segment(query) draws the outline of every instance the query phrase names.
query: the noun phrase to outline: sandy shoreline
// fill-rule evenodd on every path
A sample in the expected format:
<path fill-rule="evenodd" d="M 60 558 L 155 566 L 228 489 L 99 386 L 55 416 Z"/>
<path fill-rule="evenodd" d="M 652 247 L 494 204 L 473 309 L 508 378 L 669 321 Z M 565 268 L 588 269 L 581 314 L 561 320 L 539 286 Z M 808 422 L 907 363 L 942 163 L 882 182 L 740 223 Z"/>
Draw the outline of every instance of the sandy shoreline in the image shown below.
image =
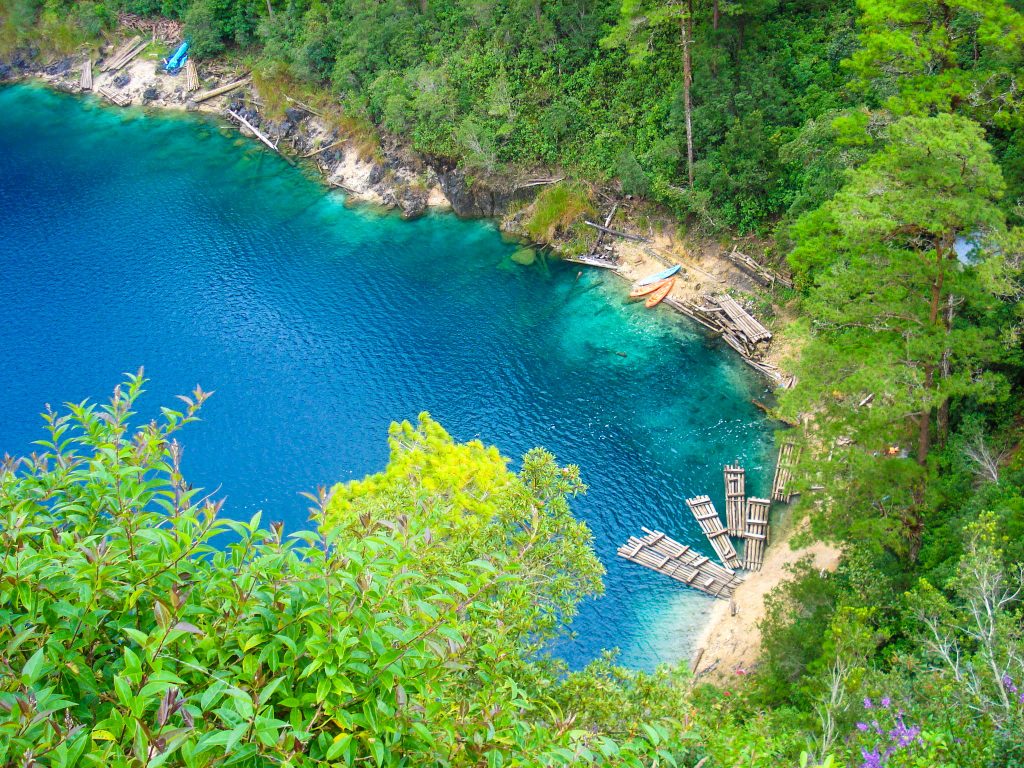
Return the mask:
<path fill-rule="evenodd" d="M 765 600 L 772 589 L 789 577 L 788 566 L 809 555 L 816 569 L 833 572 L 839 564 L 841 550 L 829 544 L 818 542 L 805 548 L 793 549 L 790 544 L 797 529 L 789 527 L 778 540 L 771 543 L 766 552 L 761 571 L 746 573 L 744 582 L 736 588 L 732 601 L 717 600 L 696 644 L 692 671 L 699 682 L 726 683 L 755 669 L 760 652 L 761 633 L 758 625 L 766 615 Z M 790 514 L 788 508 L 783 514 Z"/>

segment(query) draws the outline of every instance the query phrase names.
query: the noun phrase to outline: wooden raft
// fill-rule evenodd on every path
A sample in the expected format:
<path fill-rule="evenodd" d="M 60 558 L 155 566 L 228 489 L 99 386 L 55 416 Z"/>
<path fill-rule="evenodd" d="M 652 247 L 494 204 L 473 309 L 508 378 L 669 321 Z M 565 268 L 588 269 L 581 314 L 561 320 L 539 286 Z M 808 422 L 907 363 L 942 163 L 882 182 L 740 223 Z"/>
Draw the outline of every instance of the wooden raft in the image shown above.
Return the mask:
<path fill-rule="evenodd" d="M 734 466 L 724 466 L 724 474 L 726 497 L 726 528 L 731 536 L 741 538 L 745 535 L 744 507 L 745 497 L 745 471 L 738 463 Z"/>
<path fill-rule="evenodd" d="M 771 500 L 789 503 L 795 494 L 788 489 L 793 477 L 792 470 L 799 458 L 800 450 L 793 442 L 784 442 L 780 450 L 772 486 Z"/>
<path fill-rule="evenodd" d="M 93 63 L 90 57 L 82 66 L 80 82 L 80 89 L 83 91 L 91 91 L 93 87 L 93 76 L 92 69 Z"/>
<path fill-rule="evenodd" d="M 744 548 L 744 567 L 748 570 L 755 571 L 761 569 L 768 540 L 770 500 L 751 497 L 746 501 L 746 523 L 744 535 L 746 540 Z"/>
<path fill-rule="evenodd" d="M 125 107 L 131 105 L 131 98 L 123 94 L 120 94 L 113 91 L 104 86 L 102 86 L 95 90 L 100 95 L 116 105 L 121 107 Z"/>
<path fill-rule="evenodd" d="M 714 562 L 709 558 L 668 537 L 665 533 L 642 528 L 646 535 L 642 538 L 630 537 L 628 543 L 617 550 L 619 556 L 649 568 L 694 588 L 723 599 L 731 598 L 735 588 L 742 580 L 740 576 Z"/>
<path fill-rule="evenodd" d="M 737 554 L 729 537 L 728 532 L 722 525 L 721 520 L 713 504 L 708 496 L 699 496 L 686 500 L 687 505 L 714 549 L 727 568 L 733 570 L 741 567 Z"/>
<path fill-rule="evenodd" d="M 718 304 L 732 322 L 745 337 L 750 344 L 755 344 L 760 341 L 770 341 L 773 335 L 761 324 L 748 313 L 730 296 L 726 294 L 720 294 L 715 297 Z"/>
<path fill-rule="evenodd" d="M 193 60 L 190 57 L 186 62 L 185 68 L 186 82 L 186 92 L 193 92 L 199 89 L 200 83 L 196 66 Z"/>

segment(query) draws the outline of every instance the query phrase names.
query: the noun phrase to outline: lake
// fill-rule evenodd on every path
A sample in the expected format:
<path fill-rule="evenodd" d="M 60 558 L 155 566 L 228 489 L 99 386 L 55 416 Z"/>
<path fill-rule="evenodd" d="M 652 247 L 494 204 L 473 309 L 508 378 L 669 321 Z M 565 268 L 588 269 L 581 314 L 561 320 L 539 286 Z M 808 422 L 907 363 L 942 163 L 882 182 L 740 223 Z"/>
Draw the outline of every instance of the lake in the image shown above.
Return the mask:
<path fill-rule="evenodd" d="M 144 366 L 150 381 L 142 405 L 144 417 L 198 384 L 216 392 L 204 409 L 202 422 L 183 431 L 185 473 L 192 482 L 226 497 L 225 514 L 245 519 L 258 510 L 294 531 L 307 525 L 307 503 L 299 493 L 378 471 L 387 459 L 387 424 L 428 411 L 458 440 L 481 439 L 517 461 L 531 446 L 544 445 L 563 463 L 579 464 L 590 491 L 572 507 L 591 526 L 606 573 L 606 595 L 586 603 L 558 653 L 578 667 L 609 647 L 621 648 L 621 662 L 639 669 L 687 658 L 714 600 L 615 556 L 615 549 L 642 526 L 653 527 L 713 555 L 685 507 L 684 497 L 707 492 L 724 511 L 723 464 L 737 458 L 746 466 L 748 494 L 765 495 L 771 477 L 771 426 L 751 403 L 766 387 L 742 362 L 667 308 L 650 311 L 626 301 L 624 283 L 612 276 L 542 259 L 526 267 L 510 259 L 520 246 L 504 240 L 492 224 L 435 214 L 410 222 L 366 208 L 347 208 L 342 198 L 227 126 L 207 118 L 118 111 L 33 86 L 0 88 L 0 453 L 26 453 L 43 434 L 39 415 L 46 403 L 106 398 L 125 372 Z"/>

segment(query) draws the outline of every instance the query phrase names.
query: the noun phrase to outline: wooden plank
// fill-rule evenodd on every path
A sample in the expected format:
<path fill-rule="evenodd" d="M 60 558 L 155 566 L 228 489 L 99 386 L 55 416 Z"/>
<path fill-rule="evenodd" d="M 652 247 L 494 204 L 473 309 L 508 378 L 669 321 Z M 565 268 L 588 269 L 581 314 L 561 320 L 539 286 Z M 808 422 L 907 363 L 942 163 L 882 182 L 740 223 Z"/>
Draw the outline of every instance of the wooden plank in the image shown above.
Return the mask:
<path fill-rule="evenodd" d="M 792 479 L 792 468 L 797 462 L 799 458 L 799 451 L 793 443 L 787 441 L 782 444 L 777 462 L 775 475 L 773 480 L 771 496 L 771 500 L 789 503 L 794 494 L 787 489 Z"/>
<path fill-rule="evenodd" d="M 192 58 L 188 58 L 185 65 L 186 83 L 186 91 L 191 93 L 198 90 L 200 86 L 200 82 L 197 69 L 195 63 Z"/>

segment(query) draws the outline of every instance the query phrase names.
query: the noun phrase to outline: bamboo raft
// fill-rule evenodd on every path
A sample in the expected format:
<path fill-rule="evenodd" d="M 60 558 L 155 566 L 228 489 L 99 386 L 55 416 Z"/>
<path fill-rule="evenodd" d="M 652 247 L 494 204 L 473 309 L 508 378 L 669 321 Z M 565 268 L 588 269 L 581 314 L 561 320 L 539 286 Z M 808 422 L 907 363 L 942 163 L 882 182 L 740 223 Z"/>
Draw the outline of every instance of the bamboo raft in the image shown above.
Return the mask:
<path fill-rule="evenodd" d="M 793 475 L 792 471 L 799 458 L 800 450 L 793 442 L 786 442 L 781 445 L 772 487 L 771 500 L 789 503 L 795 494 L 789 488 Z"/>
<path fill-rule="evenodd" d="M 730 535 L 739 538 L 744 538 L 746 528 L 744 520 L 745 486 L 745 471 L 738 463 L 734 466 L 724 466 L 724 474 L 726 497 L 726 527 Z"/>
<path fill-rule="evenodd" d="M 199 103 L 227 93 L 249 82 L 250 78 L 247 76 L 236 81 L 213 89 L 200 94 L 193 99 L 194 102 Z"/>
<path fill-rule="evenodd" d="M 713 504 L 708 496 L 699 496 L 686 500 L 687 505 L 721 560 L 728 569 L 733 570 L 741 567 L 737 554 L 729 537 L 728 532 L 722 525 L 721 520 Z"/>
<path fill-rule="evenodd" d="M 186 82 L 186 92 L 192 92 L 196 91 L 200 88 L 200 83 L 196 66 L 193 60 L 190 57 L 186 62 L 185 68 Z"/>
<path fill-rule="evenodd" d="M 744 568 L 753 571 L 761 570 L 768 541 L 770 500 L 752 497 L 746 500 L 746 522 L 744 534 L 745 539 L 744 554 Z"/>
<path fill-rule="evenodd" d="M 120 49 L 109 59 L 104 64 L 101 71 L 116 71 L 122 68 L 143 51 L 149 45 L 149 41 L 143 40 L 139 37 L 134 37 L 131 41 Z"/>
<path fill-rule="evenodd" d="M 128 107 L 131 103 L 131 98 L 123 94 L 117 93 L 104 86 L 102 86 L 96 89 L 96 92 L 114 104 L 120 107 Z"/>
<path fill-rule="evenodd" d="M 708 594 L 724 599 L 730 599 L 735 588 L 742 580 L 740 576 L 714 562 L 709 558 L 668 537 L 665 533 L 642 528 L 646 535 L 642 538 L 630 537 L 628 543 L 617 550 L 618 556 L 642 565 Z"/>
<path fill-rule="evenodd" d="M 93 76 L 92 69 L 93 63 L 90 57 L 82 66 L 80 82 L 80 90 L 85 91 L 91 91 L 93 87 Z"/>

